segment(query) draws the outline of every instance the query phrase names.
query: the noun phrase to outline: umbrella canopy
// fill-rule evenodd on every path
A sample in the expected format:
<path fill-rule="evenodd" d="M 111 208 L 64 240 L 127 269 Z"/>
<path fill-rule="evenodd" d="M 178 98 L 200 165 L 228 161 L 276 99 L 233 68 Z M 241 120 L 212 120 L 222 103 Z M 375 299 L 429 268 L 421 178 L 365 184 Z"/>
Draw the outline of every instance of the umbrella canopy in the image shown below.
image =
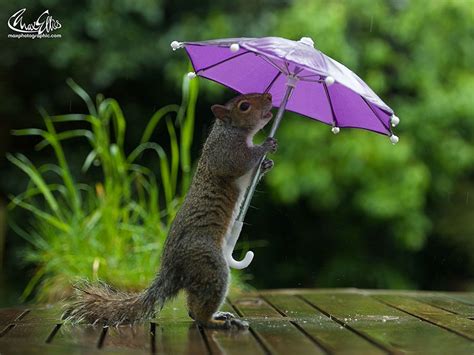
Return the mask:
<path fill-rule="evenodd" d="M 172 42 L 173 49 L 184 47 L 189 56 L 195 71 L 190 76 L 198 75 L 220 83 L 242 94 L 268 92 L 272 94 L 274 106 L 279 107 L 284 99 L 287 88 L 288 80 L 292 80 L 294 89 L 286 105 L 286 109 L 333 126 L 333 132 L 338 133 L 340 128 L 360 128 L 390 136 L 392 143 L 398 142 L 398 137 L 394 136 L 391 127 L 399 122 L 392 109 L 383 102 L 363 80 L 345 66 L 316 49 L 312 40 L 306 36 L 297 41 L 276 37 L 266 37 L 264 38 L 239 38 L 223 39 L 199 42 Z"/>
<path fill-rule="evenodd" d="M 269 137 L 273 137 L 286 109 L 304 115 L 332 126 L 332 132 L 336 134 L 343 128 L 360 128 L 389 136 L 392 143 L 397 143 L 399 139 L 392 132 L 392 126 L 396 126 L 399 122 L 392 109 L 385 104 L 370 88 L 367 84 L 348 68 L 314 48 L 314 43 L 308 36 L 296 41 L 277 37 L 239 38 L 223 39 L 199 42 L 171 42 L 173 50 L 184 47 L 191 61 L 195 71 L 188 74 L 190 78 L 200 76 L 220 83 L 242 94 L 251 93 L 271 93 L 273 105 L 280 108 L 273 122 Z M 226 239 L 224 254 L 229 266 L 240 269 L 247 267 L 252 261 L 254 254 L 250 250 L 241 262 L 233 259 L 232 253 L 242 228 L 244 219 L 260 176 L 260 164 L 253 175 L 233 227 Z"/>

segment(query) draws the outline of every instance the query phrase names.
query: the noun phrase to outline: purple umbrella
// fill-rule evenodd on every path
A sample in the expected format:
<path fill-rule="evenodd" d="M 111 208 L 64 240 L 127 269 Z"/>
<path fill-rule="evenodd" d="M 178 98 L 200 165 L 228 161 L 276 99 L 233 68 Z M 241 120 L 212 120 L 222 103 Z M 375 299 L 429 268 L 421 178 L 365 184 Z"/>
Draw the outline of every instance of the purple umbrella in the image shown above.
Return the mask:
<path fill-rule="evenodd" d="M 392 131 L 391 127 L 399 124 L 399 119 L 394 113 L 370 88 L 367 84 L 348 68 L 314 48 L 314 43 L 311 38 L 304 37 L 297 41 L 276 37 L 240 38 L 222 39 L 198 42 L 171 42 L 173 50 L 184 47 L 191 61 L 195 71 L 187 74 L 190 78 L 200 76 L 220 83 L 242 94 L 251 93 L 271 93 L 274 107 L 280 107 L 273 123 L 269 137 L 273 137 L 279 125 L 285 110 L 289 110 L 330 125 L 334 134 L 338 134 L 341 128 L 358 128 L 368 130 L 388 136 L 394 145 L 399 139 Z M 243 222 L 255 189 L 260 177 L 260 165 L 258 165 L 247 191 L 232 229 L 227 237 L 227 244 L 225 254 L 229 266 L 240 269 L 247 267 L 253 259 L 254 253 L 249 251 L 241 262 L 233 259 L 232 253 L 242 228 Z"/>

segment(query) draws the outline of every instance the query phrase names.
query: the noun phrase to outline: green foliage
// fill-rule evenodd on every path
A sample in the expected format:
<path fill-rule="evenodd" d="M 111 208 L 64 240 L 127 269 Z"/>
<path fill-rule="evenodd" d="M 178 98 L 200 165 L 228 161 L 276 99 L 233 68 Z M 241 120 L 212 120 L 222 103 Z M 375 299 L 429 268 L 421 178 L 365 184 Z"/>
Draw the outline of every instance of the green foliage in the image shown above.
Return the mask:
<path fill-rule="evenodd" d="M 333 226 L 355 223 L 354 216 L 359 216 L 360 223 L 371 222 L 358 232 L 366 236 L 377 230 L 385 230 L 379 238 L 392 239 L 400 252 L 415 257 L 416 253 L 424 248 L 430 235 L 438 235 L 439 225 L 433 214 L 448 214 L 449 207 L 446 203 L 455 192 L 460 180 L 467 180 L 474 171 L 474 148 L 472 144 L 474 133 L 474 76 L 472 70 L 474 55 L 472 24 L 474 13 L 470 1 L 435 1 L 426 3 L 421 1 L 365 1 L 332 2 L 296 0 L 290 8 L 281 12 L 278 35 L 296 38 L 303 33 L 314 38 L 319 48 L 359 73 L 396 112 L 401 119 L 401 124 L 395 130 L 402 138 L 397 146 L 390 145 L 387 139 L 367 132 L 344 130 L 335 138 L 327 128 L 288 114 L 278 135 L 281 143 L 279 152 L 275 157 L 275 170 L 266 178 L 278 203 L 293 204 L 302 199 L 306 200 L 316 213 L 331 211 L 335 214 L 324 222 Z M 346 269 L 347 256 L 341 257 L 340 251 L 334 253 L 319 275 L 320 281 L 330 285 L 337 279 L 327 276 Z M 417 286 L 412 280 L 397 270 L 392 276 L 388 275 L 383 283 L 371 283 L 379 287 L 396 287 L 401 284 Z M 362 264 L 348 269 L 359 270 L 368 280 L 374 276 L 364 271 Z M 458 236 L 459 245 L 471 246 L 470 255 L 474 255 L 471 243 Z M 339 211 L 347 207 L 353 212 L 347 217 Z M 455 224 L 462 225 L 471 224 L 468 218 Z M 358 277 L 353 279 L 357 285 L 364 284 Z"/>
<path fill-rule="evenodd" d="M 98 95 L 95 104 L 81 87 L 71 80 L 67 82 L 88 106 L 88 114 L 70 114 L 51 117 L 42 113 L 46 129 L 24 129 L 13 132 L 18 136 L 38 136 L 43 139 L 36 145 L 37 149 L 52 148 L 57 162 L 35 166 L 24 154 L 9 155 L 8 159 L 26 174 L 30 180 L 24 192 L 12 198 L 10 208 L 20 207 L 31 213 L 31 225 L 27 226 L 17 220 L 11 221 L 14 230 L 30 242 L 25 259 L 37 265 L 37 269 L 24 294 L 26 298 L 41 281 L 40 298 L 55 297 L 59 293 L 69 290 L 68 286 L 78 277 L 99 278 L 128 289 L 139 289 L 146 286 L 158 269 L 160 255 L 167 232 L 189 186 L 190 174 L 190 148 L 193 136 L 194 112 L 197 96 L 197 82 L 185 78 L 183 84 L 183 101 L 181 105 L 169 105 L 157 111 L 149 121 L 139 145 L 127 155 L 124 145 L 127 122 L 117 101 Z M 93 185 L 78 182 L 72 174 L 62 146 L 63 141 L 76 138 L 85 139 L 91 149 L 83 164 L 82 171 L 85 175 L 92 167 L 101 169 L 101 179 Z M 170 154 L 157 143 L 150 140 L 161 120 L 165 120 L 170 142 Z M 154 171 L 138 162 L 146 151 L 153 153 L 159 162 L 159 178 Z M 76 122 L 87 128 L 57 131 L 57 127 L 66 122 Z M 170 119 L 170 114 L 176 114 L 176 124 Z"/>
<path fill-rule="evenodd" d="M 326 1 L 322 0 L 262 1 L 175 1 L 171 3 L 143 1 L 82 2 L 50 0 L 24 3 L 32 17 L 48 7 L 52 15 L 63 23 L 62 40 L 26 42 L 2 39 L 0 95 L 3 99 L 0 114 L 5 120 L 0 120 L 0 135 L 21 122 L 37 127 L 33 119 L 35 105 L 47 107 L 50 112 L 66 112 L 69 97 L 63 88 L 64 76 L 78 77 L 88 90 L 107 92 L 112 90 L 128 116 L 127 136 L 137 143 L 142 135 L 139 117 L 148 116 L 147 109 L 173 101 L 179 94 L 180 77 L 187 71 L 188 60 L 182 51 L 172 52 L 169 47 L 171 40 L 203 40 L 213 38 L 274 35 L 297 39 L 303 36 L 313 37 L 317 47 L 359 74 L 402 119 L 396 130 L 401 139 L 399 144 L 392 146 L 385 137 L 362 131 L 344 130 L 334 137 L 327 126 L 287 113 L 277 135 L 280 145 L 274 170 L 266 176 L 259 189 L 270 193 L 257 195 L 254 203 L 259 209 L 250 211 L 243 237 L 252 244 L 258 239 L 269 242 L 258 250 L 250 271 L 254 276 L 253 283 L 261 287 L 333 286 L 463 288 L 471 287 L 474 274 L 474 245 L 472 236 L 474 156 L 472 141 L 474 134 L 474 74 L 474 37 L 472 29 L 474 10 L 471 0 L 439 0 L 435 1 L 377 0 Z M 222 87 L 200 79 L 202 89 L 196 123 L 197 137 L 204 138 L 209 105 L 224 101 Z M 7 191 L 18 190 L 21 181 L 8 166 L 1 169 L 0 189 Z M 183 194 L 178 185 L 167 184 L 167 192 L 160 188 L 160 201 L 165 205 L 175 193 Z M 177 163 L 168 156 L 169 175 L 159 179 L 173 181 Z M 70 167 L 79 159 L 74 153 L 68 155 L 72 181 L 79 181 L 76 171 Z M 191 160 L 180 157 L 178 176 L 189 169 Z M 3 2 L 0 7 L 7 14 L 19 10 L 14 3 Z M 70 183 L 48 185 L 69 196 Z M 177 134 L 179 149 L 190 149 L 190 143 Z M 195 139 L 191 157 L 196 157 L 202 139 Z M 86 274 L 90 274 L 93 260 L 89 260 Z M 153 273 L 152 269 L 144 268 L 140 272 Z M 166 224 L 166 204 L 162 216 Z M 54 211 L 49 207 L 38 212 Z"/>

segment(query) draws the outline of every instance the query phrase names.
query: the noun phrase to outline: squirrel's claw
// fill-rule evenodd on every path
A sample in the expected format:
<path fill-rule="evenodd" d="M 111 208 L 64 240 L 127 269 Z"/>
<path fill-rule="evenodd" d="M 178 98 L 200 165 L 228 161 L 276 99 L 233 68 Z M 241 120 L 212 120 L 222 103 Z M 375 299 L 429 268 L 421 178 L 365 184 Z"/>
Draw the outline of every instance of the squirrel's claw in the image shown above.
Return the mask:
<path fill-rule="evenodd" d="M 207 322 L 203 322 L 197 321 L 197 323 L 203 327 L 210 329 L 223 329 L 228 330 L 232 329 L 243 330 L 248 329 L 249 325 L 249 323 L 243 320 L 236 318 L 231 318 L 233 319 L 229 319 L 221 320 L 213 319 Z"/>
<path fill-rule="evenodd" d="M 265 158 L 262 162 L 261 165 L 261 173 L 264 174 L 271 170 L 274 166 L 274 164 L 273 160 Z"/>
<path fill-rule="evenodd" d="M 271 137 L 267 137 L 264 143 L 263 144 L 268 152 L 270 153 L 274 153 L 277 151 L 278 145 L 277 141 L 275 138 Z"/>
<path fill-rule="evenodd" d="M 249 323 L 243 320 L 236 318 L 230 320 L 231 326 L 236 328 L 239 330 L 244 330 L 249 328 Z"/>
<path fill-rule="evenodd" d="M 236 318 L 235 315 L 229 312 L 223 312 L 219 311 L 214 313 L 213 318 L 215 320 L 228 320 Z"/>

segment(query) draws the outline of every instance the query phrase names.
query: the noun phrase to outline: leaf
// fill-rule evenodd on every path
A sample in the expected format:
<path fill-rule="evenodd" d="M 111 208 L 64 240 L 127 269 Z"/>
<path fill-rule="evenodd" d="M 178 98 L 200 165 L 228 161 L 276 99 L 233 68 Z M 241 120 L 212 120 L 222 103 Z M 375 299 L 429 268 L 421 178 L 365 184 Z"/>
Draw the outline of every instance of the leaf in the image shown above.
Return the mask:
<path fill-rule="evenodd" d="M 179 151 L 178 142 L 175 129 L 173 124 L 171 120 L 167 117 L 166 122 L 170 139 L 171 151 L 171 174 L 170 178 L 172 193 L 172 195 L 175 195 L 178 175 L 179 163 Z"/>
<path fill-rule="evenodd" d="M 80 137 L 85 138 L 92 142 L 94 138 L 93 134 L 88 130 L 82 129 L 78 129 L 76 130 L 71 130 L 63 132 L 56 134 L 56 140 L 59 141 Z M 51 144 L 48 140 L 44 139 L 34 147 L 38 151 L 46 147 Z"/>
<path fill-rule="evenodd" d="M 36 207 L 31 204 L 22 201 L 15 197 L 12 197 L 12 202 L 16 205 L 25 209 L 31 212 L 38 218 L 43 220 L 47 222 L 51 225 L 67 233 L 69 233 L 71 230 L 70 226 L 66 223 L 63 222 L 59 219 L 50 214 L 47 213 Z"/>
<path fill-rule="evenodd" d="M 66 81 L 67 83 L 78 96 L 81 97 L 86 104 L 91 115 L 96 116 L 97 116 L 97 112 L 94 104 L 92 100 L 88 94 L 73 80 L 73 79 L 69 78 Z"/>
<path fill-rule="evenodd" d="M 61 215 L 57 202 L 44 180 L 37 170 L 29 160 L 23 155 L 18 153 L 17 157 L 10 154 L 7 154 L 7 159 L 14 164 L 24 172 L 25 172 L 42 193 L 49 206 L 57 216 Z"/>
<path fill-rule="evenodd" d="M 168 105 L 158 110 L 151 118 L 145 129 L 145 130 L 140 141 L 140 145 L 149 141 L 154 130 L 163 117 L 172 112 L 178 112 L 180 106 L 176 105 Z"/>

